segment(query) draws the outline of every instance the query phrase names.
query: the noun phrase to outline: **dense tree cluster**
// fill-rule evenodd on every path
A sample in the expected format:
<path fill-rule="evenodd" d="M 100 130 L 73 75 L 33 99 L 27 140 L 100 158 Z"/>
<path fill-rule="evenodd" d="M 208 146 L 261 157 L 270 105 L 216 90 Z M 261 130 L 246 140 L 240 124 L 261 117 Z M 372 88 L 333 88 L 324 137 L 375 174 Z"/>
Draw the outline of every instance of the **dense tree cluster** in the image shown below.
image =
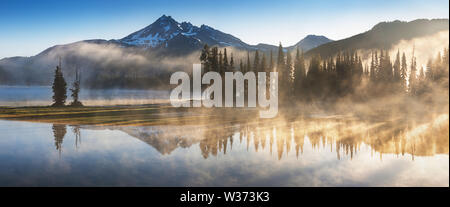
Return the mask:
<path fill-rule="evenodd" d="M 203 65 L 204 72 L 215 71 L 221 73 L 238 71 L 245 72 L 264 72 L 277 71 L 279 75 L 279 90 L 280 98 L 284 100 L 299 100 L 303 101 L 320 100 L 332 100 L 350 95 L 354 97 L 373 97 L 396 94 L 408 94 L 412 96 L 420 96 L 438 85 L 448 89 L 449 63 L 448 49 L 444 49 L 444 55 L 438 54 L 436 58 L 429 60 L 425 68 L 417 66 L 416 58 L 413 52 L 408 62 L 406 54 L 397 51 L 395 57 L 391 58 L 387 50 L 373 50 L 364 65 L 361 55 L 356 51 L 341 51 L 333 57 L 323 58 L 319 56 L 314 56 L 306 60 L 303 52 L 298 49 L 294 51 L 286 51 L 280 43 L 277 55 L 275 59 L 272 51 L 268 54 L 258 51 L 248 52 L 244 60 L 239 60 L 239 66 L 235 68 L 233 55 L 228 63 L 227 50 L 220 51 L 217 47 L 209 48 L 206 44 L 202 51 L 200 59 Z"/>

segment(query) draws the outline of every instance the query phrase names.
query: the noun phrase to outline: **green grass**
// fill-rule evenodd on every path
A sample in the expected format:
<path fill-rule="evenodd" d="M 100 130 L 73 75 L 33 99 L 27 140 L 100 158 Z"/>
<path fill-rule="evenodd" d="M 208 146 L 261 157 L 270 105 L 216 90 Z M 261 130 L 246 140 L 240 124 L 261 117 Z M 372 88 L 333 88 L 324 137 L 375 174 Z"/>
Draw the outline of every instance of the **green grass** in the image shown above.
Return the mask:
<path fill-rule="evenodd" d="M 117 126 L 134 125 L 144 126 L 149 125 L 176 124 L 181 124 L 183 125 L 192 123 L 199 124 L 206 123 L 204 124 L 231 122 L 249 118 L 253 111 L 239 110 L 239 113 L 223 113 L 234 109 L 227 109 L 181 108 L 175 108 L 168 105 L 134 105 L 132 106 L 109 106 L 91 107 L 87 106 L 81 107 L 51 107 L 47 106 L 37 107 L 0 107 L 0 119 L 11 120 L 39 122 L 56 123 L 75 125 L 113 125 Z"/>

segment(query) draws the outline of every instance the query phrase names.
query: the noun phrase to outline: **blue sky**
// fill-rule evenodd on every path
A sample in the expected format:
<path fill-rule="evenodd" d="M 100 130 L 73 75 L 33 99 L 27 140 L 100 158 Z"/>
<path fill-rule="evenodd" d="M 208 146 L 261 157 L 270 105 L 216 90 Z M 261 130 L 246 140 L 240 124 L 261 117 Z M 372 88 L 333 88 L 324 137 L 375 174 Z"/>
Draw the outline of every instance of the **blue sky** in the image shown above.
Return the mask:
<path fill-rule="evenodd" d="M 368 1 L 340 0 L 342 1 L 294 0 L 281 1 L 251 0 L 247 1 L 241 0 L 204 1 L 200 0 L 189 1 L 157 0 L 148 1 L 139 0 L 135 1 L 129 0 L 86 0 L 68 1 L 42 0 L 38 1 L 12 0 L 1 0 L 0 5 L 0 58 L 14 56 L 29 56 L 34 55 L 51 46 L 58 44 L 64 44 L 87 39 L 119 39 L 150 24 L 163 14 L 170 15 L 179 22 L 189 21 L 195 25 L 206 24 L 227 33 L 232 34 L 244 41 L 251 44 L 263 43 L 276 44 L 281 41 L 285 45 L 293 45 L 308 34 L 324 35 L 335 40 L 345 38 L 369 30 L 372 26 L 381 21 L 403 20 L 408 21 L 420 18 L 449 18 L 449 0 L 438 0 L 420 1 L 416 0 Z"/>

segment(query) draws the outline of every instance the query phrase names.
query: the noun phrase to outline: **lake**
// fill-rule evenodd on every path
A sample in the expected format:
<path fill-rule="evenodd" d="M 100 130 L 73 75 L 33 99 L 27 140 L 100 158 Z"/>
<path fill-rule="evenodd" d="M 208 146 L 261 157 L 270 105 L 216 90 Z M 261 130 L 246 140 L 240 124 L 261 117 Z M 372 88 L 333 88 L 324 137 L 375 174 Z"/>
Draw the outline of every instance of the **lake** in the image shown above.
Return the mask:
<path fill-rule="evenodd" d="M 114 126 L 72 125 L 0 120 L 0 186 L 445 186 L 449 187 L 449 157 L 448 114 L 441 114 L 428 123 L 406 125 L 384 121 L 364 121 L 352 119 L 323 117 L 319 118 L 305 117 L 292 121 L 282 120 L 259 122 L 211 124 L 205 123 L 193 123 L 181 125 L 127 126 Z"/>
<path fill-rule="evenodd" d="M 169 91 L 155 90 L 143 90 L 121 89 L 80 89 L 80 100 L 82 100 L 84 105 L 90 106 L 103 105 L 116 105 L 139 104 L 144 104 L 167 103 L 169 98 Z M 0 86 L 0 106 L 39 106 L 50 105 L 52 102 L 52 90 L 51 86 Z M 67 104 L 72 100 L 70 96 L 70 92 L 68 89 L 67 94 Z"/>

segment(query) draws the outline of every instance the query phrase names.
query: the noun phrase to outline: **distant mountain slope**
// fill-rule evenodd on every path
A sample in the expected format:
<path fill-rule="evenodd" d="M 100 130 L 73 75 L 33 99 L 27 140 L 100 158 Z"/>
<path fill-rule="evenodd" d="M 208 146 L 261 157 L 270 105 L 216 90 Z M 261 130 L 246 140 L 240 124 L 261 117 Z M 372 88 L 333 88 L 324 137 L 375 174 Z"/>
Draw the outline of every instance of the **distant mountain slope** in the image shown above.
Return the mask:
<path fill-rule="evenodd" d="M 294 45 L 287 48 L 290 50 L 294 49 L 298 47 L 302 49 L 303 51 L 307 51 L 311 49 L 315 48 L 321 45 L 331 42 L 333 42 L 333 40 L 326 38 L 328 37 L 322 36 L 313 35 L 309 35 Z"/>
<path fill-rule="evenodd" d="M 311 35 L 307 35 L 307 36 L 292 46 L 284 47 L 285 50 L 292 51 L 297 49 L 297 47 L 305 52 L 311 49 L 326 43 L 332 42 L 333 40 L 326 38 L 328 37 L 323 36 Z M 260 44 L 253 46 L 254 47 L 261 51 L 267 52 L 271 50 L 275 52 L 276 51 L 278 50 L 278 46 L 267 44 L 260 43 Z"/>
<path fill-rule="evenodd" d="M 437 32 L 449 29 L 449 19 L 435 19 L 431 20 L 423 19 L 419 19 L 409 22 L 396 21 L 390 22 L 383 22 L 376 25 L 369 31 L 345 39 L 324 44 L 310 50 L 306 54 L 306 56 L 319 55 L 323 57 L 331 56 L 336 54 L 340 51 L 360 49 L 369 49 L 378 48 L 388 49 L 401 40 L 407 40 L 437 33 Z"/>

